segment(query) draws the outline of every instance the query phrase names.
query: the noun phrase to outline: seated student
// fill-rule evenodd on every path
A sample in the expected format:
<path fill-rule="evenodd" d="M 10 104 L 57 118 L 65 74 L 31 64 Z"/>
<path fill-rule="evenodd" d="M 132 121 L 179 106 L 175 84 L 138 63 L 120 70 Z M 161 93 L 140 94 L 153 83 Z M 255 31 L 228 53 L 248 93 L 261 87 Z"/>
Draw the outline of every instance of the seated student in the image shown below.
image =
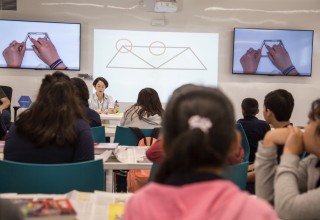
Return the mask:
<path fill-rule="evenodd" d="M 259 144 L 255 162 L 256 170 L 256 188 L 257 196 L 265 199 L 274 204 L 276 211 L 281 219 L 319 219 L 320 185 L 320 109 L 320 99 L 316 99 L 312 104 L 309 116 L 309 121 L 305 128 L 303 133 L 299 128 L 290 126 L 269 131 L 264 138 Z M 276 144 L 284 144 L 284 149 L 279 166 L 276 159 L 277 155 Z M 300 161 L 300 155 L 305 151 L 311 154 Z"/>
<path fill-rule="evenodd" d="M 241 135 L 235 128 L 234 114 L 233 107 L 229 99 L 218 89 L 187 84 L 177 89 L 168 102 L 163 119 L 163 145 L 165 153 L 164 159 L 160 166 L 155 178 L 156 183 L 150 183 L 135 193 L 129 200 L 126 206 L 124 216 L 124 220 L 137 219 L 160 219 L 260 219 L 277 219 L 276 215 L 271 206 L 261 200 L 251 197 L 229 181 L 224 179 L 220 176 L 227 162 L 227 158 L 241 142 Z"/>
<path fill-rule="evenodd" d="M 262 140 L 266 132 L 270 130 L 270 126 L 264 120 L 259 120 L 256 116 L 259 112 L 259 108 L 258 101 L 253 98 L 245 98 L 241 104 L 242 109 L 243 119 L 239 119 L 237 122 L 241 124 L 244 130 L 248 140 L 250 148 L 249 163 L 253 163 L 255 158 L 255 154 L 257 150 L 258 141 Z M 254 170 L 254 166 L 253 164 L 249 166 L 249 170 L 247 180 L 248 181 L 247 185 L 247 189 L 250 193 L 255 194 L 254 185 L 255 177 Z"/>
<path fill-rule="evenodd" d="M 0 117 L 2 121 L 6 128 L 6 130 L 10 128 L 11 115 L 8 109 L 7 109 L 10 105 L 10 101 L 7 96 L 2 89 L 1 87 L 0 89 Z"/>
<path fill-rule="evenodd" d="M 77 78 L 71 78 L 71 83 L 74 85 L 77 96 L 80 98 L 80 101 L 84 108 L 85 113 L 91 127 L 96 127 L 101 126 L 101 121 L 100 116 L 97 112 L 92 109 L 89 108 L 89 102 L 88 104 L 89 96 L 89 92 L 88 88 L 86 84 L 83 79 Z"/>
<path fill-rule="evenodd" d="M 46 75 L 43 80 L 37 97 L 34 103 L 26 110 L 20 114 L 16 122 L 11 126 L 5 142 L 4 151 L 4 159 L 21 162 L 34 163 L 44 163 L 48 164 L 76 162 L 90 160 L 94 159 L 93 140 L 90 127 L 84 116 L 83 109 L 75 93 L 74 88 L 68 76 L 64 75 L 58 74 Z"/>
<path fill-rule="evenodd" d="M 259 120 L 256 116 L 259 112 L 259 107 L 258 102 L 256 99 L 252 98 L 245 98 L 242 102 L 241 104 L 243 119 L 239 119 L 237 122 L 241 124 L 246 134 L 249 143 L 250 149 L 249 162 L 252 163 L 254 162 L 256 150 L 257 150 L 258 141 L 263 139 L 264 136 L 266 132 L 270 130 L 270 126 L 265 121 L 261 120 Z"/>
<path fill-rule="evenodd" d="M 293 111 L 294 105 L 294 99 L 291 93 L 286 90 L 282 89 L 278 89 L 268 93 L 265 97 L 264 101 L 263 114 L 264 117 L 267 123 L 271 125 L 275 129 L 279 128 L 283 128 L 293 124 L 290 121 L 291 115 Z M 277 148 L 278 162 L 283 151 L 283 145 L 278 145 Z"/>
<path fill-rule="evenodd" d="M 150 128 L 159 127 L 161 126 L 161 117 L 164 111 L 161 104 L 158 94 L 154 89 L 150 88 L 144 88 L 139 92 L 137 102 L 133 105 L 126 109 L 120 122 L 120 125 L 126 127 Z"/>

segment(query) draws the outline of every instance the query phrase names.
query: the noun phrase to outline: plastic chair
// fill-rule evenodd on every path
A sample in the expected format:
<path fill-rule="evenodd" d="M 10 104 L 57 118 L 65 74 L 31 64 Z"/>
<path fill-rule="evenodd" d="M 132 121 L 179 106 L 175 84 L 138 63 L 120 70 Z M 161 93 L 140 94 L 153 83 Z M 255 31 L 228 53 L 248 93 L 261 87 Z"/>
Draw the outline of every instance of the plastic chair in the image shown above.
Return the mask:
<path fill-rule="evenodd" d="M 82 162 L 63 164 L 40 164 L 24 163 L 2 160 L 0 162 L 0 177 L 1 181 L 0 188 L 0 193 L 5 193 L 12 192 L 22 194 L 33 194 L 37 193 L 52 194 L 63 194 L 75 190 L 87 192 L 92 192 L 95 190 L 104 190 L 105 188 L 103 163 L 102 160 L 94 160 Z"/>
<path fill-rule="evenodd" d="M 153 182 L 155 178 L 155 175 L 159 166 L 159 164 L 157 163 L 153 163 L 153 164 L 150 171 L 150 175 L 148 181 L 149 182 Z"/>
<path fill-rule="evenodd" d="M 132 146 L 137 146 L 137 144 L 139 140 L 136 134 L 128 127 L 117 126 L 116 128 L 114 141 L 115 143 L 119 143 L 119 145 Z M 127 170 L 114 170 L 114 178 L 117 183 L 118 176 L 121 176 L 123 179 L 123 177 L 127 176 Z M 147 137 L 152 135 L 153 129 L 140 129 L 146 138 Z M 123 189 L 121 189 L 116 186 L 116 190 L 114 190 L 118 192 L 121 191 L 126 191 Z M 116 185 L 126 185 L 126 184 L 118 182 L 120 183 Z M 121 178 L 119 178 L 119 182 L 121 179 Z"/>
<path fill-rule="evenodd" d="M 240 131 L 242 138 L 242 142 L 241 144 L 244 150 L 244 161 L 249 161 L 250 151 L 250 147 L 247 137 L 243 128 L 241 124 L 240 123 L 236 123 L 236 128 Z"/>
<path fill-rule="evenodd" d="M 225 169 L 222 175 L 222 177 L 231 181 L 238 186 L 241 190 L 245 190 L 246 189 L 247 179 L 247 174 L 248 166 L 249 162 L 247 161 L 241 163 L 229 166 Z"/>
<path fill-rule="evenodd" d="M 93 139 L 95 143 L 105 143 L 106 141 L 105 132 L 105 128 L 104 126 L 100 126 L 98 127 L 91 127 L 92 135 L 93 135 Z"/>
<path fill-rule="evenodd" d="M 117 126 L 116 128 L 114 141 L 115 143 L 119 143 L 119 145 L 134 146 L 136 146 L 138 142 L 138 138 L 136 134 L 129 128 L 127 127 Z M 142 132 L 146 137 L 151 136 L 153 129 L 140 129 Z"/>

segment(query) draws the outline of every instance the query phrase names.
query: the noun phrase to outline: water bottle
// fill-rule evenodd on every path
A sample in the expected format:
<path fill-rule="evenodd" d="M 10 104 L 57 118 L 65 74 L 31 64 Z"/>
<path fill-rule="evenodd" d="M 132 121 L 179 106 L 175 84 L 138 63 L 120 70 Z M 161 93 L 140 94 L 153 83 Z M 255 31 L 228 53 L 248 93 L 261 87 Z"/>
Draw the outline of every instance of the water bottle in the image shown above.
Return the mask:
<path fill-rule="evenodd" d="M 119 104 L 117 100 L 116 99 L 114 106 L 114 113 L 120 112 L 119 111 Z"/>

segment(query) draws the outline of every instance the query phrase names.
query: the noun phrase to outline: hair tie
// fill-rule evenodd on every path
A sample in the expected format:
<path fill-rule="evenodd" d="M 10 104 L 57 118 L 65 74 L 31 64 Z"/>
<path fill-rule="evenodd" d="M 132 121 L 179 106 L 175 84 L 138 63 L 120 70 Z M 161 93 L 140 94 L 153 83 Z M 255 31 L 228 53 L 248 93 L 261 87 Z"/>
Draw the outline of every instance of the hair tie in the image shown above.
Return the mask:
<path fill-rule="evenodd" d="M 212 123 L 210 119 L 206 117 L 202 117 L 198 115 L 193 115 L 195 116 L 191 116 L 188 121 L 190 131 L 191 130 L 197 128 L 198 128 L 203 132 L 207 134 L 209 130 L 212 126 Z"/>

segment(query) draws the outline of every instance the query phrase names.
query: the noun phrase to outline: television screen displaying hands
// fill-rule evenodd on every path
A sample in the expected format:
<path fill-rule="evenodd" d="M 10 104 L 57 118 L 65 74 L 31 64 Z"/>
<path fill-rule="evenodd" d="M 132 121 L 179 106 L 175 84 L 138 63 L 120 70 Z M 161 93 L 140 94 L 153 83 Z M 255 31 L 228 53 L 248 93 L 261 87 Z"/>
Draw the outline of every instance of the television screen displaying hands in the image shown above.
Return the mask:
<path fill-rule="evenodd" d="M 54 45 L 49 39 L 43 38 L 39 38 L 36 40 L 32 38 L 30 38 L 31 42 L 33 43 L 32 48 L 34 52 L 44 63 L 50 67 L 50 69 L 67 69 L 66 65 L 63 62 L 60 58 L 56 49 Z M 20 43 L 15 40 L 14 39 L 2 53 L 5 60 L 7 64 L 7 67 L 20 68 L 26 51 L 26 42 L 24 42 L 24 41 Z"/>
<path fill-rule="evenodd" d="M 3 54 L 0 57 L 0 68 L 46 69 L 57 69 L 80 70 L 80 24 L 74 23 L 44 22 L 25 21 L 7 20 L 0 20 L 0 30 L 6 30 L 6 34 L 0 36 L 0 52 Z"/>
<path fill-rule="evenodd" d="M 311 76 L 312 68 L 313 35 L 313 30 L 281 30 L 257 29 L 235 28 L 234 37 L 233 69 L 233 74 L 271 75 L 306 76 Z"/>
<path fill-rule="evenodd" d="M 267 57 L 276 68 L 284 75 L 299 75 L 298 71 L 296 69 L 293 65 L 289 55 L 282 43 L 271 46 L 267 45 L 264 46 L 267 48 Z M 256 72 L 262 56 L 261 49 L 256 50 L 252 48 L 249 48 L 245 54 L 240 58 L 240 62 L 243 68 L 243 72 L 247 74 L 255 74 Z"/>

